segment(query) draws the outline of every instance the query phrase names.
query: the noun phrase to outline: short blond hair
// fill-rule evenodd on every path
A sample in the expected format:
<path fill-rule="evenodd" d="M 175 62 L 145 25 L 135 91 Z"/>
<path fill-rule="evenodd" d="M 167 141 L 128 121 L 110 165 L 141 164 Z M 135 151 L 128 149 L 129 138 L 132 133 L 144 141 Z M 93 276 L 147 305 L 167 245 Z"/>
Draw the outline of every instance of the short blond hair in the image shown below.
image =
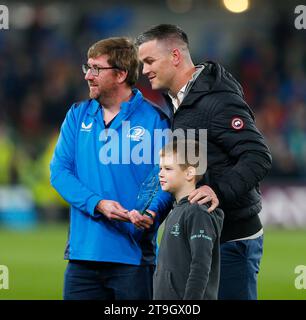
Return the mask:
<path fill-rule="evenodd" d="M 173 157 L 182 170 L 186 170 L 189 167 L 194 167 L 197 173 L 199 173 L 195 175 L 195 182 L 198 183 L 203 177 L 204 172 L 198 172 L 199 161 L 203 161 L 203 155 L 200 154 L 201 150 L 199 142 L 195 140 L 187 139 L 175 139 L 163 147 L 160 152 L 160 157 L 165 157 L 166 155 L 175 156 L 176 154 L 176 158 Z M 189 153 L 193 149 L 195 154 Z"/>

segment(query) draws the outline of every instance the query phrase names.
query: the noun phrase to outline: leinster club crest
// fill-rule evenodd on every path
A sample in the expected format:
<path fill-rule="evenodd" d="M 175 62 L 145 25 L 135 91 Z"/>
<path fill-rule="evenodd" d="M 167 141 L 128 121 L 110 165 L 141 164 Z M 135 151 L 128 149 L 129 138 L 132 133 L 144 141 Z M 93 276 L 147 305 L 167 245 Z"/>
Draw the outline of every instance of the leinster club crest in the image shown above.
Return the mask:
<path fill-rule="evenodd" d="M 136 127 L 132 127 L 129 131 L 127 137 L 134 141 L 139 141 L 143 140 L 143 136 L 145 132 L 145 129 L 143 127 L 139 126 L 134 126 Z"/>
<path fill-rule="evenodd" d="M 179 223 L 177 223 L 173 225 L 170 233 L 176 237 L 180 234 L 180 228 Z"/>

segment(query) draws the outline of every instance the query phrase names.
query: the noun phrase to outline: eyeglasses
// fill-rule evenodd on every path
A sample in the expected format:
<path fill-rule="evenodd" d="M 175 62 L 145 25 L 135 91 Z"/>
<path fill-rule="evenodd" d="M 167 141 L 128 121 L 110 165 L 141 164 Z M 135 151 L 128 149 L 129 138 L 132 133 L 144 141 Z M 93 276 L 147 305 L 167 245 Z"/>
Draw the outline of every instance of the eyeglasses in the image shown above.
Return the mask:
<path fill-rule="evenodd" d="M 99 76 L 99 72 L 102 70 L 111 69 L 118 69 L 118 67 L 96 67 L 98 66 L 92 67 L 87 64 L 83 64 L 82 66 L 82 70 L 84 74 L 87 74 L 88 70 L 90 70 L 93 76 Z"/>

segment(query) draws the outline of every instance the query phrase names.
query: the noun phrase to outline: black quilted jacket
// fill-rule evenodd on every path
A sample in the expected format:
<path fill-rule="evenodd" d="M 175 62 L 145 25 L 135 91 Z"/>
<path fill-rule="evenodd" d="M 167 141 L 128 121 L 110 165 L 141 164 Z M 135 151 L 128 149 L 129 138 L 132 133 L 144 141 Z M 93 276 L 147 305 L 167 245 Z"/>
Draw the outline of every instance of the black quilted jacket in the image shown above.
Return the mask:
<path fill-rule="evenodd" d="M 169 114 L 172 129 L 207 129 L 207 171 L 199 185 L 207 184 L 215 191 L 220 201 L 220 206 L 225 213 L 225 217 L 221 239 L 221 242 L 249 236 L 259 231 L 262 227 L 258 214 L 261 210 L 261 194 L 259 188 L 259 182 L 267 175 L 272 163 L 271 154 L 262 135 L 256 127 L 253 113 L 245 101 L 242 88 L 236 79 L 219 64 L 211 62 L 207 62 L 204 69 L 189 88 L 186 95 L 178 109 L 173 116 L 171 101 L 167 95 L 165 95 L 169 108 Z"/>

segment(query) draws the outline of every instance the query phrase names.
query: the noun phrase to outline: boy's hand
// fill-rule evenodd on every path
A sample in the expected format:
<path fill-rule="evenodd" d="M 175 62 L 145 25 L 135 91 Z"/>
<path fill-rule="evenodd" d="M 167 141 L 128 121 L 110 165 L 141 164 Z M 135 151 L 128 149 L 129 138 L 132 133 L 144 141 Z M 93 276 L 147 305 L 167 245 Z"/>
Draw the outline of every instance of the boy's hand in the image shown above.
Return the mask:
<path fill-rule="evenodd" d="M 146 229 L 150 228 L 153 223 L 154 223 L 154 219 L 156 215 L 156 213 L 150 210 L 146 210 L 146 214 L 145 212 L 142 216 L 139 211 L 135 210 L 132 210 L 128 212 L 128 216 L 129 216 L 131 222 L 137 227 L 141 229 Z"/>
<path fill-rule="evenodd" d="M 209 186 L 205 185 L 196 189 L 192 192 L 190 194 L 188 198 L 191 204 L 192 203 L 204 204 L 210 202 L 211 202 L 211 206 L 208 208 L 208 212 L 211 212 L 217 208 L 219 204 L 219 201 L 215 193 Z"/>

